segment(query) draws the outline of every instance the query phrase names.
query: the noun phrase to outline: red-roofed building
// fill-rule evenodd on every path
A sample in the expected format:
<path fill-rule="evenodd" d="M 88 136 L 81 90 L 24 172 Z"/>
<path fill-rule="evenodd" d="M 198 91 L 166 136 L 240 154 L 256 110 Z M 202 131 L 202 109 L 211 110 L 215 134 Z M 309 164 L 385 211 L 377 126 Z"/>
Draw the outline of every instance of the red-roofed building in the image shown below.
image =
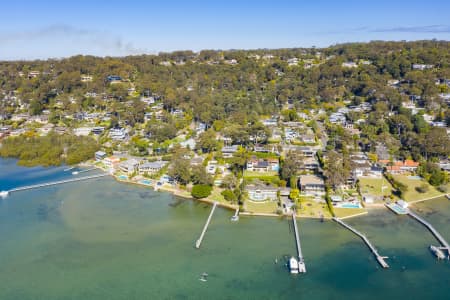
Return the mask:
<path fill-rule="evenodd" d="M 393 165 L 388 165 L 386 168 L 387 171 L 391 173 L 398 174 L 409 172 L 414 172 L 418 169 L 419 163 L 412 160 L 406 160 L 404 161 L 395 161 L 394 160 Z M 384 164 L 384 160 L 379 162 Z"/>

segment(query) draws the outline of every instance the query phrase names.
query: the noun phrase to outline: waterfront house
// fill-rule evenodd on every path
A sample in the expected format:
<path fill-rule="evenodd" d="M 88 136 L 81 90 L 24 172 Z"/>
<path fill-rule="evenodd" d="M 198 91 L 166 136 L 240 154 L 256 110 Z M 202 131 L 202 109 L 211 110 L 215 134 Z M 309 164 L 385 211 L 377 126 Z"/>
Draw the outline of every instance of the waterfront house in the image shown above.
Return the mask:
<path fill-rule="evenodd" d="M 130 159 L 128 160 L 123 162 L 119 164 L 119 166 L 120 170 L 130 175 L 137 171 L 139 166 L 139 161 L 135 159 Z"/>
<path fill-rule="evenodd" d="M 378 166 L 372 166 L 369 171 L 368 176 L 371 177 L 381 178 L 383 175 L 383 168 L 382 168 Z"/>
<path fill-rule="evenodd" d="M 95 157 L 96 161 L 101 161 L 106 158 L 106 154 L 107 155 L 104 151 L 98 151 L 96 152 L 95 153 Z"/>
<path fill-rule="evenodd" d="M 138 170 L 140 175 L 147 174 L 154 174 L 159 172 L 167 163 L 166 161 L 157 161 L 153 162 L 147 162 L 139 165 Z"/>
<path fill-rule="evenodd" d="M 321 196 L 325 195 L 325 184 L 323 178 L 320 177 L 315 175 L 301 175 L 299 178 L 299 186 L 302 193 L 306 195 L 317 196 Z"/>
<path fill-rule="evenodd" d="M 390 173 L 394 174 L 398 174 L 411 173 L 416 171 L 419 165 L 419 163 L 412 160 L 398 161 L 394 161 L 391 165 L 389 160 L 380 160 L 379 163 L 383 165 L 387 165 L 386 170 Z"/>
<path fill-rule="evenodd" d="M 253 201 L 276 201 L 277 199 L 278 188 L 277 187 L 269 186 L 262 184 L 250 184 L 245 187 L 245 191 L 247 192 L 248 196 L 249 199 Z"/>
<path fill-rule="evenodd" d="M 103 162 L 105 166 L 111 169 L 112 168 L 116 168 L 119 163 L 120 163 L 120 159 L 119 158 L 114 156 L 110 156 L 103 159 Z"/>

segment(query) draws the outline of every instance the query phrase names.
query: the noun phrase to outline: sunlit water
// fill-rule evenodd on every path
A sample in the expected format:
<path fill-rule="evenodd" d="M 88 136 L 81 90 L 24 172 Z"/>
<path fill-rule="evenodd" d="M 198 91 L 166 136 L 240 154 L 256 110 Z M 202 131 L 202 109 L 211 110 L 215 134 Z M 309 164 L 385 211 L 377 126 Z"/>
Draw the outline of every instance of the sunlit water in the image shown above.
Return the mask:
<path fill-rule="evenodd" d="M 383 255 L 389 256 L 390 270 L 380 269 L 367 247 L 356 236 L 332 221 L 300 220 L 299 225 L 308 274 L 294 276 L 289 274 L 284 264 L 286 256 L 294 255 L 296 251 L 292 229 L 287 219 L 243 217 L 237 222 L 229 222 L 233 212 L 217 208 L 200 250 L 193 248 L 210 210 L 210 206 L 188 200 L 177 199 L 166 193 L 158 193 L 144 187 L 122 184 L 106 178 L 14 193 L 0 202 L 0 299 L 246 299 L 450 299 L 450 261 L 436 261 L 427 248 L 431 244 L 437 245 L 437 241 L 423 226 L 407 216 L 397 216 L 384 209 L 370 211 L 369 215 L 348 220 L 350 224 L 367 235 Z M 31 184 L 75 177 L 69 172 L 64 172 L 64 168 L 23 168 L 15 166 L 15 160 L 0 160 L 0 190 Z M 450 241 L 450 200 L 441 199 L 416 205 L 415 210 L 432 223 Z M 203 272 L 209 273 L 206 283 L 198 280 Z M 77 176 L 91 175 L 94 171 Z"/>

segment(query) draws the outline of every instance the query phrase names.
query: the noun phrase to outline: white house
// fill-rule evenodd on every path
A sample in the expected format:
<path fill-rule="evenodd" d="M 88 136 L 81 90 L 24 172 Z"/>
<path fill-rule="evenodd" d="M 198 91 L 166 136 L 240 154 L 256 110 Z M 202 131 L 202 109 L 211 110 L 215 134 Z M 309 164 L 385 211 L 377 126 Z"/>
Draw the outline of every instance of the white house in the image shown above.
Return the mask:
<path fill-rule="evenodd" d="M 120 170 L 128 174 L 129 175 L 137 171 L 139 166 L 139 161 L 135 159 L 129 159 L 129 160 L 122 162 L 119 166 Z"/>
<path fill-rule="evenodd" d="M 167 163 L 166 161 L 157 161 L 153 162 L 147 162 L 140 165 L 139 164 L 138 170 L 141 175 L 146 173 L 149 174 L 154 174 L 160 171 Z"/>
<path fill-rule="evenodd" d="M 299 186 L 302 193 L 306 195 L 317 196 L 321 196 L 325 195 L 325 184 L 323 179 L 322 178 L 315 175 L 301 175 L 299 178 Z"/>

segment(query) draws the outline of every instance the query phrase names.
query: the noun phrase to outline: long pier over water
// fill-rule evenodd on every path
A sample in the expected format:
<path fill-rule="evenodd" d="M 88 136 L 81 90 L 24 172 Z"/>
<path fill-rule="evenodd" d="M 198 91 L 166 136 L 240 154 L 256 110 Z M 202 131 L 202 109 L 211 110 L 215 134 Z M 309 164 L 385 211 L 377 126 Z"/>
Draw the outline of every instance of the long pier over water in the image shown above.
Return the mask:
<path fill-rule="evenodd" d="M 297 225 L 295 211 L 292 215 L 292 219 L 294 227 L 295 236 L 297 249 L 298 255 L 298 264 L 299 272 L 302 273 L 306 273 L 306 268 L 302 252 L 301 245 L 298 228 Z"/>
<path fill-rule="evenodd" d="M 357 235 L 364 241 L 376 258 L 379 264 L 384 268 L 389 268 L 389 266 L 385 261 L 386 257 L 379 255 L 378 251 L 376 249 L 367 238 L 367 237 L 355 229 L 338 218 L 333 216 L 333 220 L 345 227 Z"/>
<path fill-rule="evenodd" d="M 206 222 L 204 226 L 200 236 L 198 240 L 196 242 L 195 246 L 198 250 L 199 249 L 203 239 L 208 227 L 211 220 L 213 214 L 217 205 L 217 202 L 214 202 L 213 206 Z"/>
<path fill-rule="evenodd" d="M 408 215 L 409 215 L 428 228 L 428 229 L 435 237 L 441 244 L 443 246 L 438 248 L 447 251 L 447 258 L 450 259 L 450 246 L 447 242 L 435 228 L 428 222 L 413 212 L 409 209 L 408 211 Z"/>
<path fill-rule="evenodd" d="M 102 177 L 110 175 L 105 173 L 106 174 L 100 174 L 94 175 L 75 178 L 70 179 L 51 182 L 32 185 L 25 186 L 11 189 L 11 190 L 6 191 L 2 191 L 0 192 L 0 196 L 4 197 L 8 195 L 9 193 L 28 190 L 34 189 L 42 187 L 52 186 L 62 184 L 80 181 Z"/>

